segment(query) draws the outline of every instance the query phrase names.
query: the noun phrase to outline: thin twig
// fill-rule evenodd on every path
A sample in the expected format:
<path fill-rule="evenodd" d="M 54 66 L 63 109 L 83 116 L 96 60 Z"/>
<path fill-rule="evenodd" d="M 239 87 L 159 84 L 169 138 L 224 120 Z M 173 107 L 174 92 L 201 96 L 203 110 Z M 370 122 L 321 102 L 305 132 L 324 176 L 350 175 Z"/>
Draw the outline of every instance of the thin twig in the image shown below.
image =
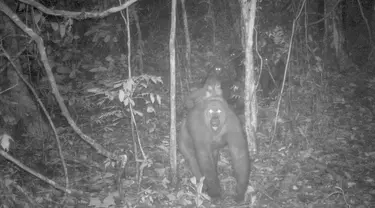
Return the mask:
<path fill-rule="evenodd" d="M 279 98 L 278 100 L 276 114 L 274 122 L 275 123 L 274 126 L 275 126 L 273 134 L 271 140 L 270 144 L 272 145 L 274 137 L 275 137 L 276 133 L 277 126 L 281 100 L 282 99 L 282 95 L 284 91 L 285 82 L 289 66 L 290 58 L 291 54 L 291 50 L 293 42 L 295 32 L 295 28 L 297 21 L 299 18 L 303 10 L 305 3 L 306 5 L 306 0 L 304 0 L 301 5 L 299 12 L 296 17 L 293 21 L 291 38 L 290 38 L 288 54 L 285 67 L 284 73 L 282 86 Z M 271 147 L 270 150 L 271 152 Z"/>
<path fill-rule="evenodd" d="M 368 60 L 369 59 L 373 52 L 373 47 L 374 47 L 373 45 L 371 31 L 370 27 L 368 23 L 368 19 L 366 18 L 364 14 L 362 5 L 360 1 L 358 0 L 357 0 L 357 4 L 358 3 L 362 18 L 364 19 L 367 29 L 369 37 L 370 43 L 370 47 L 371 45 L 372 49 L 368 56 Z"/>

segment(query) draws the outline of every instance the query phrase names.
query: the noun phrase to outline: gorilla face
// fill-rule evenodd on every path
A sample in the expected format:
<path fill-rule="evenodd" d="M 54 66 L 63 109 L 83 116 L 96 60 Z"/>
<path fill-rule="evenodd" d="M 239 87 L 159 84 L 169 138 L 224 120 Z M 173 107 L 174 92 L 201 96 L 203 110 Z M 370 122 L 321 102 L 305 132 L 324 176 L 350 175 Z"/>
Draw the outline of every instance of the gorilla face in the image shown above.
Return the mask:
<path fill-rule="evenodd" d="M 210 122 L 211 128 L 215 131 L 217 131 L 219 129 L 220 125 L 220 115 L 221 111 L 222 110 L 218 109 L 216 111 L 212 109 L 211 110 L 210 108 L 209 113 L 211 116 Z"/>
<path fill-rule="evenodd" d="M 218 134 L 219 134 L 225 122 L 226 118 L 225 110 L 223 108 L 220 101 L 218 100 L 211 100 L 207 103 L 209 103 L 209 105 L 207 105 L 204 112 L 205 112 L 205 122 L 207 126 L 211 129 L 213 133 Z"/>

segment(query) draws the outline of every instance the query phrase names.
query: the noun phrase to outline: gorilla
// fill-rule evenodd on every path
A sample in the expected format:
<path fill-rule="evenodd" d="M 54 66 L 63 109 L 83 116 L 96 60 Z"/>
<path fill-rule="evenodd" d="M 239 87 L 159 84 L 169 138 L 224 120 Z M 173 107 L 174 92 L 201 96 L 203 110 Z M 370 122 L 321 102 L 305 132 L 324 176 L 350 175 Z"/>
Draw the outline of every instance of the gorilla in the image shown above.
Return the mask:
<path fill-rule="evenodd" d="M 198 180 L 203 176 L 205 176 L 204 184 L 209 196 L 216 198 L 220 198 L 220 183 L 217 171 L 218 153 L 221 148 L 228 146 L 232 160 L 232 164 L 234 172 L 234 176 L 237 182 L 235 201 L 239 202 L 243 201 L 247 189 L 250 171 L 250 160 L 247 141 L 244 135 L 241 124 L 238 118 L 228 105 L 221 95 L 217 87 L 213 87 L 206 80 L 207 86 L 192 93 L 194 98 L 190 100 L 187 117 L 183 119 L 178 139 L 179 150 L 187 161 L 193 174 Z M 199 92 L 200 95 L 194 94 Z"/>

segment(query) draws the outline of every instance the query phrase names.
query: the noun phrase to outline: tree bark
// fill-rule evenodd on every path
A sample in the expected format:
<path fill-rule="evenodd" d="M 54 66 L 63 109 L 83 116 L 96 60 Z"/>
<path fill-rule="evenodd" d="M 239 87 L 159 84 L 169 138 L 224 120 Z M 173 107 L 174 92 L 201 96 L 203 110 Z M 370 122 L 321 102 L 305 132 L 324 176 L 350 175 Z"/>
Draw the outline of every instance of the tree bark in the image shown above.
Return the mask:
<path fill-rule="evenodd" d="M 176 130 L 176 73 L 175 58 L 176 54 L 175 49 L 176 24 L 176 8 L 177 0 L 172 0 L 171 13 L 171 28 L 169 44 L 170 56 L 170 98 L 171 119 L 170 124 L 170 153 L 171 175 L 171 181 L 173 185 L 177 185 L 177 153 Z"/>
<path fill-rule="evenodd" d="M 249 2 L 246 0 L 240 0 L 241 8 L 241 12 L 242 18 L 244 25 L 244 31 L 241 33 L 245 35 L 242 38 L 244 44 L 243 47 L 245 50 L 245 58 L 246 56 L 245 65 L 246 70 L 245 81 L 245 120 L 246 118 L 245 128 L 248 141 L 249 149 L 251 153 L 256 153 L 256 141 L 255 130 L 257 126 L 257 105 L 256 92 L 254 70 L 253 44 L 254 42 L 253 38 L 256 13 L 256 0 L 252 0 Z"/>

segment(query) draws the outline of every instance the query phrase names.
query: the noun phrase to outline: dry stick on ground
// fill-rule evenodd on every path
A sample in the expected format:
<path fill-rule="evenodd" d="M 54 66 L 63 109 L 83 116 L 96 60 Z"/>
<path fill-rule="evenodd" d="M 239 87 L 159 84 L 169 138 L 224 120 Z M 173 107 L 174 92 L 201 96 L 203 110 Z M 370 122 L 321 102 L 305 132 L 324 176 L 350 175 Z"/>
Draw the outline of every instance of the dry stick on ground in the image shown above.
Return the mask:
<path fill-rule="evenodd" d="M 65 188 L 61 186 L 52 180 L 51 180 L 35 171 L 30 168 L 26 166 L 22 163 L 4 151 L 2 150 L 0 150 L 0 155 L 1 155 L 24 170 L 49 184 L 57 189 L 58 189 L 64 192 L 65 193 L 72 195 L 72 194 L 76 196 L 82 196 L 83 194 L 83 192 L 66 188 L 65 186 Z"/>

